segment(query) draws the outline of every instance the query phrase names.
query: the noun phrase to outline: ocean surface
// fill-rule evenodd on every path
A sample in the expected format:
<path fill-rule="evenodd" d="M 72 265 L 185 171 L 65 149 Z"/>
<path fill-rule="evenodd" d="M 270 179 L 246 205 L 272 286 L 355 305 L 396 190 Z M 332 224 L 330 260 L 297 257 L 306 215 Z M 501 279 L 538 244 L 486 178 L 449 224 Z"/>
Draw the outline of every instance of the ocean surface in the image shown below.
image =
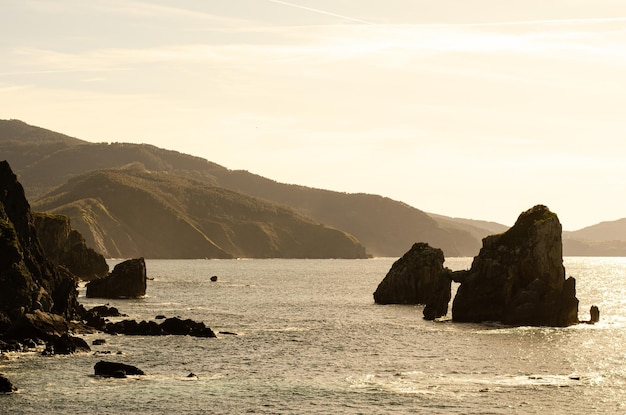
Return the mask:
<path fill-rule="evenodd" d="M 151 319 L 160 314 L 203 321 L 217 332 L 232 332 L 238 335 L 220 334 L 216 340 L 181 336 L 147 337 L 96 334 L 83 336 L 90 343 L 98 337 L 107 340 L 103 346 L 92 346 L 92 352 L 68 356 L 43 357 L 35 353 L 9 354 L 0 359 L 0 370 L 20 389 L 16 394 L 0 396 L 0 414 L 452 414 L 626 414 L 626 258 L 564 258 L 567 275 L 576 277 L 581 319 L 588 319 L 591 304 L 600 306 L 601 322 L 595 325 L 583 324 L 567 328 L 513 328 L 490 324 L 462 324 L 449 321 L 423 321 L 421 306 L 375 305 L 371 295 L 397 258 L 358 260 L 148 260 L 148 289 L 146 298 L 130 300 L 86 299 L 81 285 L 80 300 L 87 308 L 108 303 L 134 319 Z M 132 364 L 144 370 L 147 376 L 122 379 L 106 379 L 93 376 L 93 365 L 102 359 Z M 453 269 L 469 268 L 472 258 L 449 258 L 445 265 Z M 209 281 L 214 274 L 218 282 Z"/>

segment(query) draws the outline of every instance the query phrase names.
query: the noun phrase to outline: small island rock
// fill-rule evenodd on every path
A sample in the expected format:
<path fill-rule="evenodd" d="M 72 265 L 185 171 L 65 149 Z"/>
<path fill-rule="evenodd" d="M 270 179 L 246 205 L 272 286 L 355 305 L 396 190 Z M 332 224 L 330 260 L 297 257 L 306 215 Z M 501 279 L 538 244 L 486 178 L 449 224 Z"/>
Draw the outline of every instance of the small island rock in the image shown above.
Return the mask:
<path fill-rule="evenodd" d="M 92 298 L 135 298 L 145 295 L 147 283 L 146 266 L 143 258 L 130 259 L 116 265 L 111 273 L 104 278 L 94 280 L 88 283 L 86 287 L 86 296 Z"/>
<path fill-rule="evenodd" d="M 452 317 L 455 322 L 476 322 L 497 321 L 508 325 L 549 326 L 561 327 L 578 323 L 578 301 L 576 297 L 575 280 L 571 277 L 566 280 L 562 254 L 562 228 L 557 216 L 543 205 L 537 205 L 520 215 L 515 225 L 503 234 L 490 236 L 483 240 L 483 247 L 462 279 L 453 303 Z"/>
<path fill-rule="evenodd" d="M 443 251 L 437 248 L 430 247 L 427 243 L 415 243 L 410 250 L 394 263 L 389 271 L 374 293 L 374 301 L 379 304 L 425 304 L 424 317 L 431 320 L 443 316 L 447 313 L 449 303 L 451 296 L 451 272 L 443 267 L 444 259 Z"/>

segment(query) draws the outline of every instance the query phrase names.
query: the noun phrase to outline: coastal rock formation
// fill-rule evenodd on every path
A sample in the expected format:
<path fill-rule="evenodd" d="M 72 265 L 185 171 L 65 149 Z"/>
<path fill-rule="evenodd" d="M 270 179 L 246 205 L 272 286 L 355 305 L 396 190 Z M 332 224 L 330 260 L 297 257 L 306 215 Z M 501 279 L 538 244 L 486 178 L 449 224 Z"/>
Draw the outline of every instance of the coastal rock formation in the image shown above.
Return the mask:
<path fill-rule="evenodd" d="M 508 325 L 553 326 L 566 326 L 578 323 L 578 301 L 576 297 L 575 280 L 571 277 L 566 280 L 562 257 L 562 228 L 557 216 L 543 205 L 537 205 L 520 215 L 514 226 L 504 233 L 485 238 L 479 255 L 475 257 L 470 270 L 466 272 L 462 279 L 453 303 L 452 317 L 455 322 L 475 322 L 498 321 Z"/>
<path fill-rule="evenodd" d="M 89 282 L 86 287 L 86 296 L 94 298 L 134 298 L 143 296 L 146 292 L 147 279 L 145 262 L 143 258 L 130 259 L 116 265 L 111 273 L 106 277 Z"/>
<path fill-rule="evenodd" d="M 431 320 L 446 314 L 451 296 L 451 272 L 443 267 L 444 257 L 442 250 L 430 247 L 427 243 L 415 243 L 412 248 L 393 264 L 390 270 L 374 292 L 374 301 L 379 304 L 425 304 L 424 317 Z"/>
<path fill-rule="evenodd" d="M 34 212 L 33 216 L 40 243 L 47 258 L 56 265 L 63 265 L 74 275 L 84 280 L 90 280 L 107 276 L 109 269 L 104 257 L 86 245 L 85 240 L 79 232 L 71 228 L 69 217 L 62 215 L 55 215 L 44 213 Z"/>
<path fill-rule="evenodd" d="M 37 232 L 29 204 L 24 195 L 24 190 L 6 161 L 1 161 L 0 167 L 0 288 L 0 321 L 4 321 L 3 326 L 18 319 L 26 313 L 36 310 L 57 314 L 66 319 L 74 318 L 78 306 L 77 297 L 77 280 L 72 274 L 60 267 L 55 267 L 45 256 L 37 238 Z"/>
<path fill-rule="evenodd" d="M 130 375 L 145 375 L 145 373 L 140 369 L 134 366 L 122 363 L 104 361 L 100 361 L 94 365 L 94 369 L 95 375 L 105 377 L 124 378 Z"/>
<path fill-rule="evenodd" d="M 138 322 L 134 320 L 125 320 L 114 323 L 110 323 L 105 326 L 103 330 L 111 334 L 139 335 L 148 336 L 173 335 L 188 335 L 194 337 L 216 338 L 216 336 L 212 329 L 208 327 L 203 323 L 194 321 L 190 319 L 183 320 L 176 317 L 166 319 L 160 324 L 153 321 L 144 321 Z"/>

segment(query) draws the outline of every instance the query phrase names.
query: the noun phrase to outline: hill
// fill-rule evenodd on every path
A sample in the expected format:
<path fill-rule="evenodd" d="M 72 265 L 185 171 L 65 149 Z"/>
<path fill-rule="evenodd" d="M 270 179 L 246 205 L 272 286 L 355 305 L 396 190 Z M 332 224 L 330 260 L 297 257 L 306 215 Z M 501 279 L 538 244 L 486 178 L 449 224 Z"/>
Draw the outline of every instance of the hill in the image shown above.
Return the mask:
<path fill-rule="evenodd" d="M 614 221 L 606 221 L 575 231 L 565 233 L 566 237 L 572 239 L 592 241 L 626 241 L 626 218 L 622 218 Z"/>
<path fill-rule="evenodd" d="M 81 232 L 88 242 L 109 257 L 188 258 L 221 258 L 244 257 L 263 258 L 278 257 L 301 258 L 362 258 L 366 256 L 365 249 L 355 238 L 341 231 L 314 222 L 285 207 L 266 202 L 225 189 L 209 185 L 201 181 L 145 169 L 143 165 L 137 163 L 124 169 L 96 171 L 77 176 L 33 204 L 35 209 L 69 216 L 74 228 Z"/>
<path fill-rule="evenodd" d="M 41 136 L 36 134 L 37 128 L 18 121 L 0 121 L 0 151 L 5 154 L 4 149 L 14 148 L 7 158 L 11 164 L 15 158 L 19 161 L 14 169 L 20 178 L 31 200 L 35 200 L 75 176 L 103 169 L 121 168 L 138 162 L 148 170 L 197 180 L 213 186 L 217 186 L 287 206 L 316 221 L 352 234 L 375 256 L 400 256 L 416 241 L 427 242 L 442 249 L 447 256 L 471 256 L 477 253 L 481 245 L 481 238 L 489 234 L 489 230 L 481 230 L 476 226 L 469 230 L 465 224 L 458 225 L 451 219 L 443 224 L 420 210 L 398 201 L 376 195 L 343 193 L 280 183 L 245 171 L 234 171 L 201 158 L 144 144 L 110 143 L 89 143 L 42 129 Z M 82 201 L 72 208 L 81 210 L 86 202 Z M 102 213 L 99 220 L 106 220 L 107 216 Z M 30 133 L 19 133 L 20 127 Z M 15 142 L 22 144 L 14 149 Z M 43 145 L 47 150 L 40 150 Z"/>
<path fill-rule="evenodd" d="M 626 256 L 626 218 L 617 220 L 602 222 L 576 231 L 564 232 L 564 238 L 563 242 L 565 255 L 576 256 Z"/>

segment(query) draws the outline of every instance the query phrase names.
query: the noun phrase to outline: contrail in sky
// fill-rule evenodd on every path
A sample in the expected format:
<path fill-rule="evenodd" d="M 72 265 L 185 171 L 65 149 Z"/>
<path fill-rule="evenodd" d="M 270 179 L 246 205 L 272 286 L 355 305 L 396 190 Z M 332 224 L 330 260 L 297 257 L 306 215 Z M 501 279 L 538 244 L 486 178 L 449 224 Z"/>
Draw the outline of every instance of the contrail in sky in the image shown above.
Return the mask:
<path fill-rule="evenodd" d="M 288 6 L 305 10 L 311 11 L 316 13 L 323 14 L 335 17 L 352 21 L 364 24 L 370 25 L 374 25 L 374 23 L 338 14 L 318 9 L 308 7 L 301 5 L 290 3 L 284 1 L 276 0 L 266 0 L 271 2 Z"/>

